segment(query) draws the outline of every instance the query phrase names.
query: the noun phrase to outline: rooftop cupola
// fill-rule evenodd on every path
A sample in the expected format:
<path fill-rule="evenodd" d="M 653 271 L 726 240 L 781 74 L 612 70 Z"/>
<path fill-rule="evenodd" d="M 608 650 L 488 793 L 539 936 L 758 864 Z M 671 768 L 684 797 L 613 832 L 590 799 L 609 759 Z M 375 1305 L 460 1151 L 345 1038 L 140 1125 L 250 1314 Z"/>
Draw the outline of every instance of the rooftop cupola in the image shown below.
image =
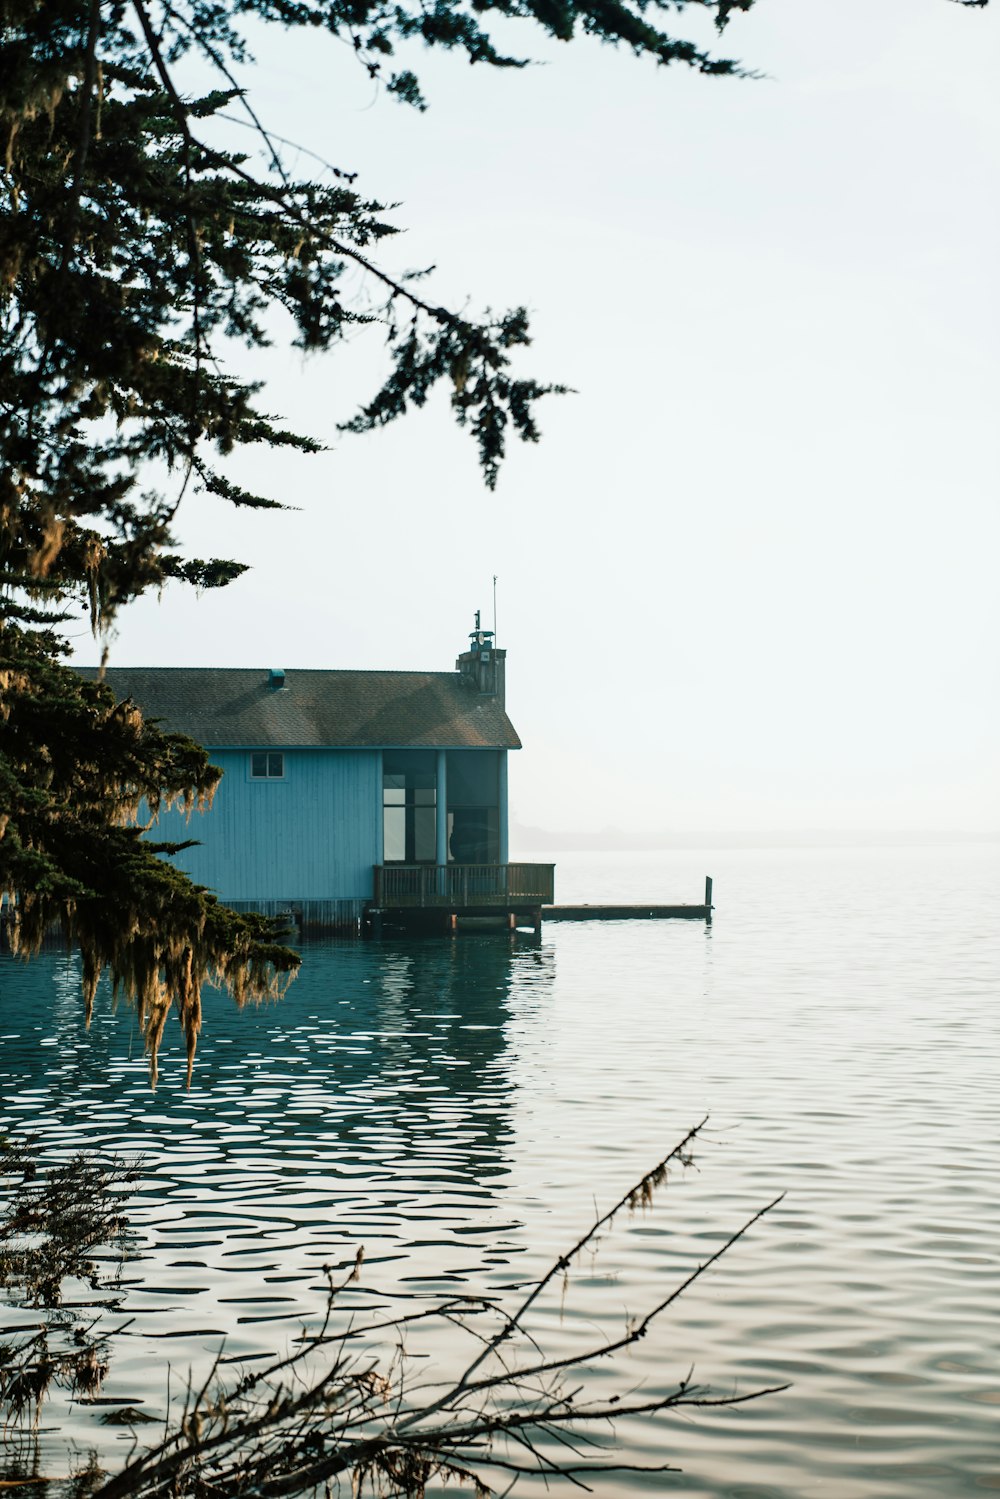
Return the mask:
<path fill-rule="evenodd" d="M 285 688 L 285 669 L 270 668 L 268 676 L 268 685 L 270 690 L 274 691 L 278 691 Z"/>
<path fill-rule="evenodd" d="M 503 708 L 505 699 L 505 650 L 497 649 L 494 643 L 494 631 L 481 629 L 481 612 L 477 610 L 475 616 L 475 627 L 470 636 L 469 648 L 459 656 L 456 666 L 466 684 L 483 696 L 496 697 Z"/>

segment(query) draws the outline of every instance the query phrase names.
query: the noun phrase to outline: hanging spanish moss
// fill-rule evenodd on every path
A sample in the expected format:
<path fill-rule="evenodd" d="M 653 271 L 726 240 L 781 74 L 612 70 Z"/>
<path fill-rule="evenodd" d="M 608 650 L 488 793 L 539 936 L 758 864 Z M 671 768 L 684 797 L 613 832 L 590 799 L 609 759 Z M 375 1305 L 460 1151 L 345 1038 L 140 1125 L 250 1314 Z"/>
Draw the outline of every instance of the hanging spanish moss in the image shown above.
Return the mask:
<path fill-rule="evenodd" d="M 173 1010 L 186 1040 L 189 1081 L 202 1021 L 201 992 L 206 981 L 225 987 L 238 1005 L 278 996 L 299 962 L 296 954 L 274 941 L 274 926 L 262 917 L 233 913 L 171 864 L 168 857 L 189 844 L 159 842 L 143 836 L 163 807 L 176 804 L 189 811 L 209 805 L 221 775 L 202 748 L 182 736 L 162 733 L 131 702 L 117 703 L 106 684 L 85 681 L 53 657 L 54 643 L 9 621 L 0 625 L 0 890 L 7 898 L 9 940 L 15 952 L 30 958 L 54 929 L 80 950 L 83 972 L 83 1002 L 89 1019 L 101 975 L 108 973 L 114 992 L 135 1007 L 156 1083 L 158 1049 Z"/>

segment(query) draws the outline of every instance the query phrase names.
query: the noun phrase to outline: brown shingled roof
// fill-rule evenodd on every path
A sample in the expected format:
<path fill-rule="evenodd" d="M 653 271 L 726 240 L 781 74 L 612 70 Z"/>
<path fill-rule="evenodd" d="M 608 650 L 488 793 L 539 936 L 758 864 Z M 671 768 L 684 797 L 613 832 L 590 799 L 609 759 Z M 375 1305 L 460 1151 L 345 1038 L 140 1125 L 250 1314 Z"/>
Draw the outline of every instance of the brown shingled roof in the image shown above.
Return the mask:
<path fill-rule="evenodd" d="M 142 668 L 116 667 L 107 669 L 106 680 L 119 700 L 130 696 L 149 718 L 161 719 L 164 729 L 184 733 L 207 747 L 479 747 L 518 749 L 522 745 L 498 698 L 482 696 L 457 673 L 319 670 L 287 670 L 284 689 L 273 690 L 266 670 L 251 668 Z M 77 668 L 84 677 L 97 678 L 97 668 Z"/>

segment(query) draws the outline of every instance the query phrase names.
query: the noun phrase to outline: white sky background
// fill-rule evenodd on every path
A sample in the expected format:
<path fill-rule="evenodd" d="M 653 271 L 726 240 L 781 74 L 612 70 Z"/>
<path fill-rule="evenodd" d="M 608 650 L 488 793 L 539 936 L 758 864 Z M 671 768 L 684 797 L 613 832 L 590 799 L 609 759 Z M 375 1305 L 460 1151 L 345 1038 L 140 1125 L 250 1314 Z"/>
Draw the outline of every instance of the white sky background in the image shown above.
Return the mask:
<path fill-rule="evenodd" d="M 424 116 L 375 93 L 346 48 L 317 34 L 260 36 L 253 98 L 269 124 L 359 175 L 360 190 L 402 204 L 391 218 L 408 229 L 383 257 L 396 268 L 437 264 L 433 296 L 471 309 L 529 304 L 536 337 L 520 368 L 576 387 L 578 394 L 541 403 L 542 445 L 512 449 L 494 497 L 480 483 L 471 439 L 453 427 L 445 397 L 374 437 L 338 437 L 335 429 L 375 387 L 384 362 L 377 330 L 328 355 L 305 358 L 281 348 L 242 366 L 268 379 L 264 406 L 332 445 L 319 458 L 255 455 L 229 472 L 300 508 L 295 513 L 245 514 L 198 496 L 186 499 L 178 532 L 189 554 L 237 556 L 254 570 L 229 588 L 200 598 L 179 586 L 124 613 L 112 663 L 450 669 L 480 606 L 491 624 L 491 574 L 498 573 L 499 643 L 508 649 L 508 706 L 526 749 L 512 759 L 511 810 L 519 823 L 570 830 L 1000 829 L 996 401 L 1000 2 L 981 13 L 933 0 L 761 0 L 749 17 L 735 17 L 719 50 L 771 75 L 764 81 L 714 79 L 658 68 L 586 41 L 558 48 L 515 26 L 512 45 L 546 63 L 517 75 L 416 51 L 412 60 L 431 105 Z M 80 637 L 79 660 L 94 660 L 94 644 Z"/>

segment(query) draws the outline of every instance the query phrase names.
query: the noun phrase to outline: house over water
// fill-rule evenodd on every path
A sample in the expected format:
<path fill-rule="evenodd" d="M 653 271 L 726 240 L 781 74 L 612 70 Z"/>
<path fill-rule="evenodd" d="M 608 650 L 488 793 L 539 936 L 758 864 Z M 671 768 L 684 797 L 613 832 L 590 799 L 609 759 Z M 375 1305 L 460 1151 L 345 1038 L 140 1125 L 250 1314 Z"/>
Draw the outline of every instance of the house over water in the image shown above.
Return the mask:
<path fill-rule="evenodd" d="M 490 631 L 476 629 L 452 672 L 425 672 L 227 668 L 109 668 L 105 678 L 119 700 L 129 698 L 167 730 L 184 733 L 210 750 L 212 759 L 225 773 L 210 810 L 187 821 L 178 810 L 164 813 L 150 835 L 165 841 L 200 840 L 175 857 L 178 865 L 233 908 L 292 915 L 303 927 L 352 928 L 394 919 L 453 927 L 462 916 L 539 921 L 541 905 L 552 901 L 552 866 L 508 863 L 507 755 L 522 746 L 505 709 L 505 651 L 496 649 Z"/>

